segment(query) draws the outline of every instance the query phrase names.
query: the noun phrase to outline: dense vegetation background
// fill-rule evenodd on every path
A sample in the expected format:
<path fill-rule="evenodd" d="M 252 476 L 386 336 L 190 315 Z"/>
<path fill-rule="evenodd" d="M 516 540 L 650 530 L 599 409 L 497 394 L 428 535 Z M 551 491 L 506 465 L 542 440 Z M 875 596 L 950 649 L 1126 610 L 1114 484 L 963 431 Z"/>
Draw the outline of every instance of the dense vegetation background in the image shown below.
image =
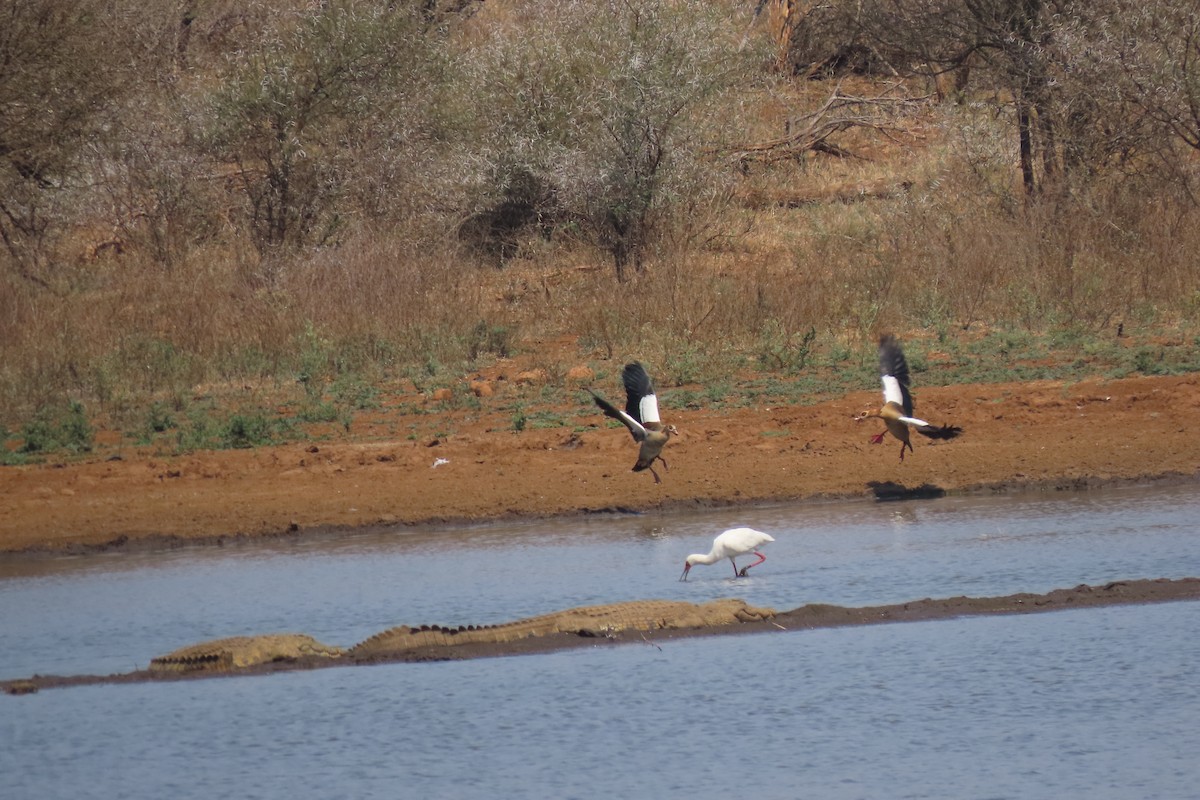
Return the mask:
<path fill-rule="evenodd" d="M 371 2 L 367 0 L 0 0 L 0 427 L 7 461 L 52 449 L 88 449 L 96 420 L 144 441 L 169 439 L 171 448 L 250 444 L 281 434 L 280 420 L 261 409 L 287 406 L 292 419 L 344 423 L 389 384 L 423 392 L 460 381 L 486 361 L 523 352 L 556 381 L 572 364 L 637 356 L 651 363 L 663 386 L 705 386 L 715 402 L 737 374 L 816 375 L 832 388 L 872 385 L 872 339 L 887 327 L 913 341 L 911 360 L 926 382 L 1200 369 L 1193 333 L 1200 319 L 1200 11 L 1184 0 L 836 0 L 819 4 L 768 0 L 524 0 Z M 1016 359 L 1043 370 L 1011 372 Z"/>

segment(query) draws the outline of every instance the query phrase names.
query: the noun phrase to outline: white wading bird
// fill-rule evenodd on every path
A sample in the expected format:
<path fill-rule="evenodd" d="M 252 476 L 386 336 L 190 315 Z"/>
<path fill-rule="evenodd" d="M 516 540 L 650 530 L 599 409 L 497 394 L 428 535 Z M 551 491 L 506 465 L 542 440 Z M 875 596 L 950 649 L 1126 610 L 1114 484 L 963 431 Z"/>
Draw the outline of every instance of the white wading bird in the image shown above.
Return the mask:
<path fill-rule="evenodd" d="M 662 461 L 664 469 L 669 469 L 666 461 L 661 457 L 661 452 L 671 436 L 679 434 L 674 425 L 663 425 L 659 415 L 658 404 L 650 378 L 641 364 L 635 361 L 625 366 L 622 371 L 622 378 L 627 394 L 626 410 L 622 411 L 615 407 L 590 388 L 588 390 L 604 414 L 620 421 L 629 429 L 635 441 L 640 444 L 638 459 L 631 470 L 636 471 L 650 469 L 656 484 L 662 482 L 652 465 L 656 459 Z"/>
<path fill-rule="evenodd" d="M 905 449 L 912 451 L 909 433 L 910 426 L 922 435 L 932 439 L 953 439 L 963 432 L 958 426 L 935 426 L 928 422 L 913 417 L 913 401 L 909 387 L 910 380 L 908 367 L 902 349 L 892 333 L 881 337 L 879 348 L 880 369 L 883 389 L 884 405 L 878 410 L 866 411 L 856 417 L 858 421 L 870 418 L 881 418 L 886 426 L 885 430 L 871 437 L 871 443 L 880 444 L 885 434 L 889 432 L 902 443 L 899 460 L 904 461 Z"/>
<path fill-rule="evenodd" d="M 740 527 L 725 531 L 714 539 L 712 550 L 707 554 L 694 554 L 687 557 L 680 581 L 686 581 L 689 572 L 693 565 L 698 564 L 710 565 L 727 557 L 733 565 L 735 578 L 739 576 L 745 577 L 749 569 L 764 562 L 767 558 L 757 550 L 766 544 L 774 541 L 773 537 L 763 532 L 747 527 Z M 759 560 L 738 570 L 734 557 L 753 553 Z"/>

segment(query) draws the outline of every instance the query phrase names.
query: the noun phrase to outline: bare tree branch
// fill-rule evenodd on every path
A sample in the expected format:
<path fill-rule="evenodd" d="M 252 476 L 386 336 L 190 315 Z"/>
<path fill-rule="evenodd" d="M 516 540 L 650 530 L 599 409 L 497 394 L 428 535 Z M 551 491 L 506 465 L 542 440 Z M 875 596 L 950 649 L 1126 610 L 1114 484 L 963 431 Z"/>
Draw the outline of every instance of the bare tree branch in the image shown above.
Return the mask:
<path fill-rule="evenodd" d="M 817 110 L 789 119 L 786 136 L 767 141 L 733 146 L 723 150 L 742 161 L 756 161 L 766 163 L 794 159 L 808 152 L 820 152 L 842 158 L 864 158 L 830 141 L 835 135 L 855 128 L 871 130 L 892 139 L 902 129 L 893 122 L 899 114 L 933 102 L 933 95 L 918 97 L 883 95 L 868 97 L 844 94 L 839 85 Z"/>

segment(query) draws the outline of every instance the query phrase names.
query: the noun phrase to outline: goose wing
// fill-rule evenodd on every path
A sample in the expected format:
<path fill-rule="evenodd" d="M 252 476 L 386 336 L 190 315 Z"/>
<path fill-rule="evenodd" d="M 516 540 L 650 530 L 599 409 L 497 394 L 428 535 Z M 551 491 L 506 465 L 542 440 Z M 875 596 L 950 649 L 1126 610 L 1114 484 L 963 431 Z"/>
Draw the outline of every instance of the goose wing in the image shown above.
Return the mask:
<path fill-rule="evenodd" d="M 662 428 L 657 399 L 649 376 L 640 362 L 628 363 L 622 370 L 622 378 L 627 397 L 626 414 L 643 424 L 645 428 L 658 431 Z"/>
<path fill-rule="evenodd" d="M 911 417 L 913 410 L 913 402 L 910 390 L 910 376 L 906 359 L 898 341 L 892 334 L 887 334 L 880 338 L 879 350 L 880 371 L 885 402 L 895 403 L 902 408 L 906 417 Z"/>
<path fill-rule="evenodd" d="M 617 420 L 628 428 L 635 441 L 640 442 L 645 440 L 647 433 L 647 428 L 636 419 L 607 401 L 593 390 L 589 390 L 595 402 L 605 415 Z"/>
<path fill-rule="evenodd" d="M 962 433 L 962 428 L 958 426 L 948 425 L 938 426 L 927 423 L 921 425 L 914 426 L 917 432 L 928 438 L 935 439 L 953 439 Z M 915 422 L 922 422 L 918 420 Z"/>
<path fill-rule="evenodd" d="M 920 419 L 907 416 L 899 416 L 898 421 L 910 426 L 925 437 L 933 439 L 953 439 L 962 433 L 962 428 L 958 426 L 947 425 L 939 426 Z"/>

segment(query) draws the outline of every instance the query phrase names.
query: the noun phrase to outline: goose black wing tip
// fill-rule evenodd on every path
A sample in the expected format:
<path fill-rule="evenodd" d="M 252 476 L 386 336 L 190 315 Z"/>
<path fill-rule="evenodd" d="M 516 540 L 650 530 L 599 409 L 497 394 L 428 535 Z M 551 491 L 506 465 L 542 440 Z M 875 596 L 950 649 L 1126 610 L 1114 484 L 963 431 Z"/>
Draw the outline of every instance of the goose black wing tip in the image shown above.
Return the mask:
<path fill-rule="evenodd" d="M 908 386 L 909 371 L 903 349 L 895 336 L 891 333 L 883 335 L 880 339 L 878 352 L 879 352 L 880 375 L 891 375 L 899 380 L 902 385 Z"/>
<path fill-rule="evenodd" d="M 914 409 L 914 404 L 910 388 L 910 377 L 909 368 L 902 348 L 897 338 L 891 332 L 880 336 L 879 351 L 879 368 L 881 376 L 893 376 L 899 384 L 902 396 L 902 407 L 906 416 L 912 416 Z"/>
<path fill-rule="evenodd" d="M 648 374 L 641 362 L 635 360 L 625 365 L 622 370 L 622 381 L 627 390 L 631 392 L 636 391 L 643 395 L 653 393 L 652 383 Z"/>
<path fill-rule="evenodd" d="M 618 419 L 620 419 L 619 411 L 614 406 L 595 391 L 589 388 L 588 390 L 597 406 L 608 416 Z"/>
<path fill-rule="evenodd" d="M 959 426 L 947 425 L 942 426 L 932 426 L 928 428 L 922 428 L 918 429 L 919 433 L 928 438 L 938 440 L 948 440 L 956 438 L 963 433 L 963 429 Z"/>
<path fill-rule="evenodd" d="M 645 438 L 645 433 L 640 428 L 640 420 L 637 421 L 637 426 L 631 423 L 620 410 L 594 391 L 591 392 L 596 404 L 606 416 L 621 422 L 629 431 L 635 441 L 640 442 Z"/>
<path fill-rule="evenodd" d="M 622 371 L 622 381 L 627 395 L 626 412 L 640 423 L 644 423 L 641 412 L 641 400 L 645 397 L 653 395 L 654 391 L 652 381 L 642 364 L 635 360 L 625 365 Z"/>

